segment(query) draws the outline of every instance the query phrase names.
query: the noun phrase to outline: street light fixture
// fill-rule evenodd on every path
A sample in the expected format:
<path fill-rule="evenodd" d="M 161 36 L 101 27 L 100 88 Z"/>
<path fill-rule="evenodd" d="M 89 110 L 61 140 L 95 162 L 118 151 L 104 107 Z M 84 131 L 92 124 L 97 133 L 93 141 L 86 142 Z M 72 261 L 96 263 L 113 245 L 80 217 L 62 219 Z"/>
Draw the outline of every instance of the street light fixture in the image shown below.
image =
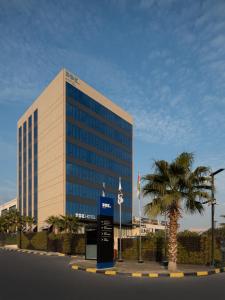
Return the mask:
<path fill-rule="evenodd" d="M 224 168 L 221 168 L 216 171 L 211 173 L 210 175 L 212 179 L 212 183 L 211 188 L 212 186 L 211 193 L 211 228 L 212 232 L 211 247 L 211 264 L 213 267 L 215 263 L 214 254 L 214 248 L 215 240 L 214 236 L 215 224 L 214 217 L 215 213 L 215 209 L 216 199 L 214 197 L 215 188 L 214 181 L 214 176 L 219 173 L 225 170 Z"/>

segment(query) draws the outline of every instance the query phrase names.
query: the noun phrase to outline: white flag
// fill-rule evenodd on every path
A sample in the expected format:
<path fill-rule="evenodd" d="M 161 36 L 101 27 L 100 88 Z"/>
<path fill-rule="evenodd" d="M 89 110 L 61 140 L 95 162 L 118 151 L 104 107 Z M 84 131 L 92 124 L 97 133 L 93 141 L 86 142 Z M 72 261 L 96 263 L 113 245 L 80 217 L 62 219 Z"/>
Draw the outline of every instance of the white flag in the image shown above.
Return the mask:
<path fill-rule="evenodd" d="M 121 179 L 121 177 L 119 177 L 119 182 L 118 197 L 118 204 L 120 205 L 124 202 L 122 190 Z"/>
<path fill-rule="evenodd" d="M 102 185 L 102 197 L 105 197 L 105 182 L 103 182 Z"/>

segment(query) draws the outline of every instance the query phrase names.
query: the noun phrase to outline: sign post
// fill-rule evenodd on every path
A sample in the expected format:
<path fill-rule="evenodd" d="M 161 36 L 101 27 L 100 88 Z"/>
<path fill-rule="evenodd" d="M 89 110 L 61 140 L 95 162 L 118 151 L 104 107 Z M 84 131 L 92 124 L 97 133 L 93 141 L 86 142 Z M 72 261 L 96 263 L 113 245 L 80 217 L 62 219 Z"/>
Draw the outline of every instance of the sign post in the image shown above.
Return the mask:
<path fill-rule="evenodd" d="M 112 198 L 104 197 L 100 197 L 99 214 L 98 213 L 97 224 L 97 268 L 99 269 L 110 268 L 114 266 L 114 228 L 113 223 L 114 205 L 113 200 Z"/>

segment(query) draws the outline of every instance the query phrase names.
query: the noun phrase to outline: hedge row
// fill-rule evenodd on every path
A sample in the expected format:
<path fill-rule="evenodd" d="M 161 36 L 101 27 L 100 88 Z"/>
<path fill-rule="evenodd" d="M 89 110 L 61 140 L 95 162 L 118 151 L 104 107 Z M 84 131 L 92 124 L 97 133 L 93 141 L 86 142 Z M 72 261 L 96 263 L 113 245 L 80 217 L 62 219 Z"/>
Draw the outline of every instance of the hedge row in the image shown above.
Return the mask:
<path fill-rule="evenodd" d="M 73 234 L 69 233 L 59 234 L 48 233 L 43 231 L 44 232 L 28 233 L 19 233 L 17 240 L 18 247 L 23 249 L 38 250 L 55 252 L 59 252 L 67 254 L 85 254 L 85 236 L 82 234 Z"/>
<path fill-rule="evenodd" d="M 162 261 L 164 256 L 165 256 L 165 241 L 163 237 L 159 237 L 153 236 L 151 237 L 142 237 L 142 257 L 144 260 L 157 261 Z M 122 239 L 122 254 L 124 259 L 126 259 L 137 260 L 139 256 L 139 238 L 130 238 L 126 239 Z M 119 242 L 118 244 L 118 250 L 119 248 Z"/>
<path fill-rule="evenodd" d="M 187 264 L 201 264 L 205 265 L 210 263 L 211 257 L 211 235 L 193 236 L 186 237 L 188 236 L 178 236 L 178 263 Z M 144 260 L 155 261 L 162 261 L 165 257 L 165 241 L 164 237 L 155 235 L 156 236 L 142 237 L 142 257 Z M 128 239 L 122 239 L 122 254 L 124 259 L 137 260 L 139 255 L 139 238 L 130 238 Z M 222 261 L 222 253 L 220 249 L 220 240 L 216 238 L 215 249 L 215 259 L 218 263 Z"/>
<path fill-rule="evenodd" d="M 16 244 L 17 242 L 17 235 L 14 233 L 0 233 L 0 246 L 11 245 Z"/>

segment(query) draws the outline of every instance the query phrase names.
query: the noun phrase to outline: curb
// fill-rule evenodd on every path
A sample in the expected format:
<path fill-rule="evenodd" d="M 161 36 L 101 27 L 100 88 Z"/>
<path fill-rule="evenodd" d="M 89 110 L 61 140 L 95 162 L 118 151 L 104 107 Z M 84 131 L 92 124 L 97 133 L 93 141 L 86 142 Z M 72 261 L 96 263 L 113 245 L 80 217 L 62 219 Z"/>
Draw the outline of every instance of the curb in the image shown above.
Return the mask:
<path fill-rule="evenodd" d="M 166 277 L 171 278 L 178 278 L 191 277 L 189 276 L 196 277 L 202 277 L 211 275 L 225 272 L 225 267 L 219 268 L 214 269 L 209 271 L 186 272 L 162 273 L 158 273 L 154 272 L 150 273 L 134 272 L 132 273 L 120 272 L 112 270 L 101 270 L 94 268 L 87 268 L 81 267 L 77 265 L 72 265 L 71 269 L 74 270 L 84 271 L 90 273 L 95 273 L 110 276 L 115 276 L 117 275 L 131 277 L 139 278 L 143 277 L 154 278 Z"/>
<path fill-rule="evenodd" d="M 162 277 L 173 278 L 196 277 L 201 277 L 208 276 L 225 272 L 225 267 L 220 268 L 216 268 L 212 270 L 206 271 L 186 272 L 160 273 L 154 272 L 150 273 L 144 272 L 146 273 L 138 272 L 120 272 L 113 270 L 101 270 L 94 268 L 86 268 L 73 264 L 71 268 L 73 270 L 86 271 L 84 272 L 100 274 L 108 276 L 117 276 L 115 275 L 123 276 L 139 278 L 143 277 L 152 278 L 158 278 Z M 61 257 L 65 257 L 66 255 L 62 253 L 58 253 L 40 252 L 34 250 L 20 249 L 16 249 L 10 248 L 0 247 L 1 250 L 19 252 L 23 253 L 49 256 Z M 71 258 L 74 258 L 77 257 L 72 255 Z"/>
<path fill-rule="evenodd" d="M 1 250 L 10 251 L 25 253 L 30 254 L 34 254 L 44 256 L 42 255 L 49 256 L 55 256 L 62 257 L 66 256 L 65 254 L 61 253 L 57 253 L 41 252 L 33 250 L 21 249 L 16 249 L 10 248 L 0 247 Z"/>

